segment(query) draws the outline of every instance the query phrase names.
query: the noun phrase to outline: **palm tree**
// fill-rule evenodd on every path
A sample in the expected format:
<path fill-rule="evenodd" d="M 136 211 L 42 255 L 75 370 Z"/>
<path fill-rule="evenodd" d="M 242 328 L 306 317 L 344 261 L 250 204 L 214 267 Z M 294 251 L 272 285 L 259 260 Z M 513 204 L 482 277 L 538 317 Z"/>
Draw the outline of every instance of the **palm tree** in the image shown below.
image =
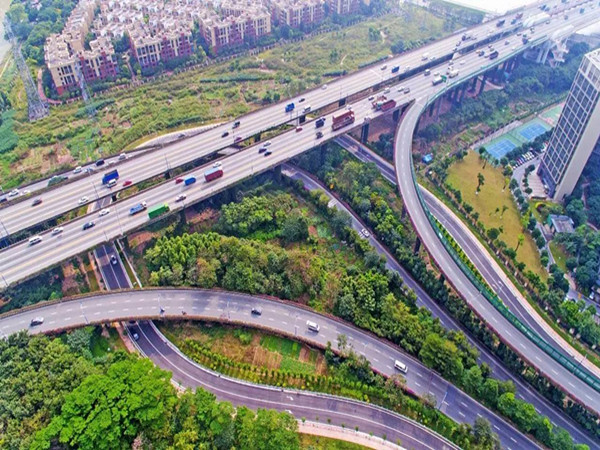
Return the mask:
<path fill-rule="evenodd" d="M 519 234 L 518 239 L 518 244 L 515 251 L 518 251 L 519 247 L 523 244 L 525 237 L 523 234 Z"/>
<path fill-rule="evenodd" d="M 488 153 L 485 147 L 481 147 L 479 148 L 479 152 L 480 158 L 484 161 L 483 168 L 484 170 L 488 161 L 487 158 L 487 156 Z"/>

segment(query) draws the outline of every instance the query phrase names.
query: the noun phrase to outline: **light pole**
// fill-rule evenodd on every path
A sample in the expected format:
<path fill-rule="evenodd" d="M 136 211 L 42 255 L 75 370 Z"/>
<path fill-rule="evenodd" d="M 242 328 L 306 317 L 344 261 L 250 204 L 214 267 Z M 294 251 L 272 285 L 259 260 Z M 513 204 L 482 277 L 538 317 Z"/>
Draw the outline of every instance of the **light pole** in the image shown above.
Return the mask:
<path fill-rule="evenodd" d="M 119 215 L 118 211 L 118 207 L 115 207 L 115 209 L 119 226 L 120 230 L 121 237 L 124 233 L 123 232 L 122 224 L 121 224 Z"/>

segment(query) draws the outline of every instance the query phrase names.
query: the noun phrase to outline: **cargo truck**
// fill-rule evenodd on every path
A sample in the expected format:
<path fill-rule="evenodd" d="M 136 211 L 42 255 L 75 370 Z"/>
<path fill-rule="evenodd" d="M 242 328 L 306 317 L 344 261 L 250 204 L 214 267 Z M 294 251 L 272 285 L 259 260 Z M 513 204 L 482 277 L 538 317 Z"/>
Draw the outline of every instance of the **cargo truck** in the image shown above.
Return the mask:
<path fill-rule="evenodd" d="M 379 109 L 382 111 L 387 111 L 393 109 L 396 105 L 396 101 L 392 99 L 389 99 L 382 104 Z"/>
<path fill-rule="evenodd" d="M 337 116 L 334 115 L 332 118 L 333 123 L 332 124 L 332 129 L 337 130 L 349 125 L 355 121 L 355 116 L 353 111 L 347 111 L 342 114 Z"/>
<path fill-rule="evenodd" d="M 193 176 L 189 176 L 184 179 L 184 185 L 187 186 L 188 186 L 195 183 L 196 182 L 196 178 Z"/>
<path fill-rule="evenodd" d="M 102 179 L 102 184 L 107 184 L 112 180 L 117 180 L 119 177 L 118 171 L 117 170 L 113 170 L 104 174 L 104 175 Z"/>
<path fill-rule="evenodd" d="M 434 86 L 442 83 L 446 81 L 446 78 L 447 77 L 438 75 L 432 81 L 432 85 L 434 85 Z"/>
<path fill-rule="evenodd" d="M 140 203 L 131 208 L 130 209 L 129 213 L 130 215 L 134 215 L 146 209 L 147 205 L 145 201 L 144 201 Z"/>
<path fill-rule="evenodd" d="M 168 204 L 167 203 L 163 203 L 152 207 L 148 210 L 148 218 L 153 219 L 169 211 L 170 209 Z"/>
<path fill-rule="evenodd" d="M 293 102 L 286 105 L 285 110 L 286 113 L 289 112 L 293 111 L 295 107 L 295 104 Z"/>
<path fill-rule="evenodd" d="M 448 76 L 449 78 L 453 78 L 457 76 L 458 76 L 459 72 L 457 69 L 452 69 L 448 71 Z"/>
<path fill-rule="evenodd" d="M 223 171 L 221 167 L 214 167 L 209 169 L 204 173 L 205 181 L 208 182 L 212 181 L 223 176 Z"/>

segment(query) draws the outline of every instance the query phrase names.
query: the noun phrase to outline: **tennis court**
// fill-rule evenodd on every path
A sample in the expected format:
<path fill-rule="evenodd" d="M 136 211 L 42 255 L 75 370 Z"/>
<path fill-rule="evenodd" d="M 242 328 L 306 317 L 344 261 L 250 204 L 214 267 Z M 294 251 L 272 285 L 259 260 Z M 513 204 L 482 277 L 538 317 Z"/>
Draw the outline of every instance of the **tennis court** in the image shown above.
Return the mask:
<path fill-rule="evenodd" d="M 559 118 L 565 103 L 561 103 L 561 104 L 547 110 L 540 114 L 540 118 L 545 122 L 551 126 L 555 126 Z"/>
<path fill-rule="evenodd" d="M 546 128 L 540 123 L 536 121 L 532 121 L 522 127 L 517 131 L 520 136 L 527 141 L 532 141 L 539 136 L 546 132 Z"/>
<path fill-rule="evenodd" d="M 497 160 L 499 160 L 512 150 L 517 147 L 517 144 L 512 141 L 505 136 L 503 136 L 497 139 L 496 139 L 485 145 L 486 150 L 491 156 Z"/>

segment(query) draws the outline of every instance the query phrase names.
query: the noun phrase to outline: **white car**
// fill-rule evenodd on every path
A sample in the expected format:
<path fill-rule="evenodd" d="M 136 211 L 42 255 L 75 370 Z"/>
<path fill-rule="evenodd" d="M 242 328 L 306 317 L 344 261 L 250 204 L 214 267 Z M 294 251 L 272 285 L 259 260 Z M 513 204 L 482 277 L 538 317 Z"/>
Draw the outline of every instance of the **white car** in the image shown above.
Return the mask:
<path fill-rule="evenodd" d="M 461 60 L 460 64 L 463 65 L 467 62 L 465 60 Z"/>
<path fill-rule="evenodd" d="M 403 92 L 404 88 L 405 87 L 401 86 L 397 88 L 397 92 Z"/>
<path fill-rule="evenodd" d="M 23 191 L 23 195 L 27 195 L 31 193 L 32 192 L 28 189 L 26 189 Z"/>
<path fill-rule="evenodd" d="M 327 84 L 323 84 L 325 85 L 322 85 L 321 89 L 323 90 L 327 89 Z"/>
<path fill-rule="evenodd" d="M 54 228 L 51 234 L 53 235 L 57 235 L 63 232 L 64 230 L 64 228 L 59 226 L 59 227 Z"/>
<path fill-rule="evenodd" d="M 78 203 L 81 205 L 82 205 L 89 202 L 89 198 L 87 196 L 83 196 L 83 197 L 79 199 Z"/>
<path fill-rule="evenodd" d="M 218 168 L 222 166 L 222 162 L 220 161 L 218 161 L 213 164 L 213 168 Z"/>
<path fill-rule="evenodd" d="M 110 209 L 108 208 L 104 209 L 102 209 L 99 214 L 99 217 L 102 217 L 110 213 Z"/>
<path fill-rule="evenodd" d="M 361 232 L 365 237 L 365 238 L 369 238 L 370 237 L 370 233 L 364 228 L 363 229 L 362 227 Z"/>
<path fill-rule="evenodd" d="M 82 172 L 82 170 L 83 170 L 81 166 L 77 166 L 74 170 L 73 172 L 74 174 L 78 174 Z"/>
<path fill-rule="evenodd" d="M 127 159 L 127 154 L 123 153 L 121 153 L 118 158 L 119 160 L 123 160 Z"/>
<path fill-rule="evenodd" d="M 186 199 L 186 195 L 185 194 L 181 194 L 176 197 L 175 201 L 178 202 L 182 201 Z"/>
<path fill-rule="evenodd" d="M 266 141 L 263 145 L 263 147 L 267 147 L 271 145 L 271 141 Z"/>
<path fill-rule="evenodd" d="M 117 161 L 115 160 L 110 160 L 109 162 L 108 160 L 108 165 L 112 165 L 116 164 Z"/>
<path fill-rule="evenodd" d="M 14 197 L 19 195 L 19 190 L 17 189 L 13 189 L 13 190 L 9 192 L 8 197 Z"/>

